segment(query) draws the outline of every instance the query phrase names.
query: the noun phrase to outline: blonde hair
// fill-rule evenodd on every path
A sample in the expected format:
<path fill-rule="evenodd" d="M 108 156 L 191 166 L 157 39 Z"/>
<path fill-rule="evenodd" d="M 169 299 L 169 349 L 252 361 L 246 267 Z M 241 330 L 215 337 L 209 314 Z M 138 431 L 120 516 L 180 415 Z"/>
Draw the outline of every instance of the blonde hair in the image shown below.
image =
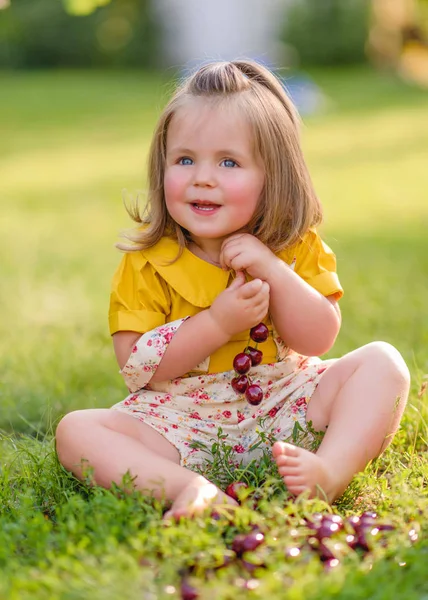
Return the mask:
<path fill-rule="evenodd" d="M 237 60 L 230 62 L 216 62 L 202 66 L 179 87 L 161 114 L 154 133 L 149 155 L 147 206 L 142 212 L 137 199 L 127 210 L 132 219 L 145 226 L 124 233 L 124 237 L 133 244 L 116 244 L 122 250 L 141 250 L 155 245 L 164 235 L 175 238 L 180 246 L 179 257 L 189 238 L 186 231 L 172 219 L 167 210 L 164 193 L 164 180 L 167 134 L 172 117 L 189 98 L 202 97 L 219 101 L 228 100 L 238 103 L 253 130 L 255 145 L 264 164 L 265 178 L 264 187 L 254 214 L 245 231 L 254 235 L 275 252 L 295 244 L 310 228 L 318 225 L 322 219 L 322 206 L 314 190 L 301 148 L 299 137 L 299 118 L 296 110 L 280 81 L 265 67 L 249 60 Z"/>

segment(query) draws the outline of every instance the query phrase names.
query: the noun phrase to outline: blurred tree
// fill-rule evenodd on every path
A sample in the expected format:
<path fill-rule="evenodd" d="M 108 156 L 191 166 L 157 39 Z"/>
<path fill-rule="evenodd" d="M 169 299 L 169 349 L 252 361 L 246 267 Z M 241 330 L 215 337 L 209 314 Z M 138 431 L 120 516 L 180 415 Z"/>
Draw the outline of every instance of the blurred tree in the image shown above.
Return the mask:
<path fill-rule="evenodd" d="M 127 66 L 150 67 L 158 65 L 160 53 L 160 40 L 159 29 L 150 9 L 150 0 L 123 0 L 111 3 L 107 0 L 64 0 L 64 3 L 50 0 L 12 0 L 9 7 L 1 12 L 0 27 L 0 67 L 24 68 L 70 66 Z M 69 13 L 66 9 L 79 12 L 79 15 Z M 84 13 L 91 8 L 91 14 Z"/>
<path fill-rule="evenodd" d="M 64 5 L 67 12 L 71 14 L 78 15 L 88 15 L 95 11 L 98 7 L 108 5 L 112 0 L 63 0 Z"/>
<path fill-rule="evenodd" d="M 368 47 L 368 52 L 371 60 L 379 68 L 395 70 L 406 81 L 428 88 L 428 0 L 372 0 L 372 19 Z"/>
<path fill-rule="evenodd" d="M 370 0 L 290 0 L 290 5 L 286 13 L 283 37 L 284 42 L 293 48 L 302 65 L 331 65 L 356 63 L 366 61 L 365 50 L 365 45 L 368 34 Z"/>

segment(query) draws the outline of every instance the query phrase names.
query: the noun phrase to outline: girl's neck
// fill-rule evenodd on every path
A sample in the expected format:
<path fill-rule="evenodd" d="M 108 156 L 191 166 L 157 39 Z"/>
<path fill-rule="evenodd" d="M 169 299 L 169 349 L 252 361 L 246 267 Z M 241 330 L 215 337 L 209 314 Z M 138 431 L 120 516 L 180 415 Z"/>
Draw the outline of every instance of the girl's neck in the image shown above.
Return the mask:
<path fill-rule="evenodd" d="M 188 244 L 188 249 L 194 254 L 203 260 L 218 267 L 221 266 L 219 261 L 220 257 L 221 241 L 215 240 L 209 241 L 202 244 L 198 241 L 191 240 Z"/>

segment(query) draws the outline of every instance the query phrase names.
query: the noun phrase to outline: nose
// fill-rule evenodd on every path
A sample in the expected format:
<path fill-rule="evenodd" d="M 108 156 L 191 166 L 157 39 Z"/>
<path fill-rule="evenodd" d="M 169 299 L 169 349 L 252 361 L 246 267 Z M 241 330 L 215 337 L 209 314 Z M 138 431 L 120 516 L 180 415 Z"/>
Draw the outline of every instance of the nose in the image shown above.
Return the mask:
<path fill-rule="evenodd" d="M 213 167 L 209 164 L 200 162 L 197 166 L 194 172 L 194 185 L 200 187 L 214 187 L 216 184 L 216 180 Z"/>

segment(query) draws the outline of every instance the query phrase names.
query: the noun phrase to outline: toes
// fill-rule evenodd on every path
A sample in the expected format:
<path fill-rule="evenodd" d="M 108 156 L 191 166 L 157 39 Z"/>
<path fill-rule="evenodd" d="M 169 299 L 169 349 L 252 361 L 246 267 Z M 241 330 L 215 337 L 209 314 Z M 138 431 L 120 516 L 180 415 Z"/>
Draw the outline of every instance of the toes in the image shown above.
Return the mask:
<path fill-rule="evenodd" d="M 283 455 L 280 455 L 275 461 L 278 467 L 286 466 L 295 467 L 301 464 L 298 458 L 291 457 Z"/>
<path fill-rule="evenodd" d="M 286 482 L 287 487 L 295 487 L 299 486 L 306 487 L 304 480 L 301 476 L 295 475 L 288 475 L 283 477 L 285 484 Z"/>
<path fill-rule="evenodd" d="M 283 442 L 284 446 L 284 449 L 283 454 L 287 455 L 287 456 L 296 458 L 300 455 L 299 454 L 300 449 L 293 445 L 288 443 Z"/>
<path fill-rule="evenodd" d="M 297 458 L 299 453 L 298 448 L 288 443 L 279 441 L 274 443 L 272 450 L 273 457 L 277 460 L 281 457 L 293 457 Z"/>
<path fill-rule="evenodd" d="M 272 454 L 275 459 L 278 459 L 282 454 L 283 456 L 283 447 L 284 443 L 282 442 L 278 442 L 278 441 L 274 443 L 272 447 Z"/>
<path fill-rule="evenodd" d="M 287 488 L 290 493 L 294 496 L 298 496 L 301 494 L 306 493 L 309 488 L 305 486 L 296 486 L 288 485 L 287 483 Z"/>
<path fill-rule="evenodd" d="M 290 476 L 300 476 L 302 475 L 300 469 L 297 467 L 290 467 L 287 465 L 285 466 L 279 467 L 278 470 L 279 474 L 283 477 Z"/>

